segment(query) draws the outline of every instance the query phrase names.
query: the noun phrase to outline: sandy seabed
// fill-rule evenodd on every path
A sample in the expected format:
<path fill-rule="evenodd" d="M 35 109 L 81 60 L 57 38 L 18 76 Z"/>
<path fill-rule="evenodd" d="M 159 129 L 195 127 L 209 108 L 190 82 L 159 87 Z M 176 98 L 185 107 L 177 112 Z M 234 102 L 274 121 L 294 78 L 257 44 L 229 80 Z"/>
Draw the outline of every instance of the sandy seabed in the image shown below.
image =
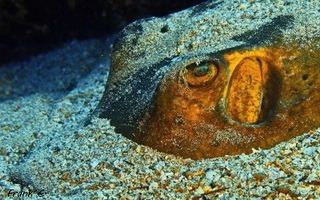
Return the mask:
<path fill-rule="evenodd" d="M 26 61 L 12 64 L 0 68 L 0 199 L 18 199 L 18 195 L 23 195 L 25 199 L 212 199 L 216 198 L 221 199 L 320 199 L 320 129 L 311 131 L 267 150 L 256 149 L 249 155 L 228 156 L 196 161 L 158 152 L 150 148 L 136 144 L 115 132 L 107 119 L 93 119 L 92 124 L 84 126 L 84 122 L 97 105 L 103 93 L 109 70 L 109 47 L 112 41 L 109 37 L 85 41 L 74 41 L 51 52 L 34 57 Z"/>
<path fill-rule="evenodd" d="M 251 155 L 227 156 L 218 158 L 195 161 L 161 153 L 144 146 L 139 145 L 114 132 L 107 119 L 94 119 L 92 124 L 86 127 L 82 124 L 98 103 L 102 95 L 109 67 L 108 39 L 79 42 L 75 41 L 50 53 L 35 57 L 30 60 L 1 68 L 1 91 L 3 95 L 0 104 L 0 136 L 1 141 L 0 152 L 1 198 L 16 195 L 31 195 L 33 199 L 62 198 L 108 198 L 112 199 L 165 198 L 185 199 L 202 197 L 227 199 L 232 198 L 260 198 L 264 197 L 277 198 L 320 198 L 319 178 L 320 174 L 320 130 L 310 132 L 268 150 L 255 150 Z"/>

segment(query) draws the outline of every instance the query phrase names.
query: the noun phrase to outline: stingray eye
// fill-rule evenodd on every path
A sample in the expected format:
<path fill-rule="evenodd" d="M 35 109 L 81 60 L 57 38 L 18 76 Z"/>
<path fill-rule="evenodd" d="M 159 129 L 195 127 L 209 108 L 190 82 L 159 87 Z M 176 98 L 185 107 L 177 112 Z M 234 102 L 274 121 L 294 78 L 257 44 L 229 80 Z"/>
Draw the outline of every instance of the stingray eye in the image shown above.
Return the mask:
<path fill-rule="evenodd" d="M 209 82 L 215 79 L 218 73 L 218 69 L 216 65 L 214 63 L 210 62 L 203 62 L 199 64 L 194 63 L 190 65 L 187 66 L 186 69 L 185 77 L 189 85 L 193 86 L 197 86 L 204 85 Z"/>

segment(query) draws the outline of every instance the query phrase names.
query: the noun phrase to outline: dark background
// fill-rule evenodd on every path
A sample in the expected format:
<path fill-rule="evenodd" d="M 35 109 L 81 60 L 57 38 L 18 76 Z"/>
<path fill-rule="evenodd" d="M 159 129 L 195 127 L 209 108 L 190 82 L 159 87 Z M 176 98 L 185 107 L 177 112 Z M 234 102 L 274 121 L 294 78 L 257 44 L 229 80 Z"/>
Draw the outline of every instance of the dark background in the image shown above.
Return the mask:
<path fill-rule="evenodd" d="M 18 61 L 49 50 L 71 40 L 76 39 L 80 40 L 83 39 L 100 37 L 117 32 L 129 23 L 138 19 L 154 16 L 160 17 L 176 11 L 182 10 L 205 1 L 206 0 L 183 0 L 179 1 L 165 0 L 159 0 L 155 1 L 151 0 L 0 0 L 0 66 L 11 61 Z"/>

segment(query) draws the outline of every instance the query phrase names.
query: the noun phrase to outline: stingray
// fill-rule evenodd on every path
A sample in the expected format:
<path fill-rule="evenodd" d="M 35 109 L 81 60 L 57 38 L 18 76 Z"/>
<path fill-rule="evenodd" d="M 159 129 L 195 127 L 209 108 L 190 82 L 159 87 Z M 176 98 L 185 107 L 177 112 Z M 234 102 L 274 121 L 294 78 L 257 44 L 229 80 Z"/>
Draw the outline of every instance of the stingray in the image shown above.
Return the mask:
<path fill-rule="evenodd" d="M 281 5 L 272 5 L 264 3 L 250 4 L 246 6 L 213 1 L 208 1 L 197 6 L 162 18 L 149 18 L 132 23 L 120 32 L 112 47 L 111 68 L 103 97 L 93 115 L 110 119 L 116 131 L 136 142 L 164 152 L 188 158 L 198 159 L 245 153 L 251 153 L 253 149 L 267 149 L 320 126 L 320 90 L 319 69 L 320 65 L 319 30 L 319 11 L 308 4 L 296 3 Z M 259 5 L 265 9 L 255 15 L 251 13 Z"/>

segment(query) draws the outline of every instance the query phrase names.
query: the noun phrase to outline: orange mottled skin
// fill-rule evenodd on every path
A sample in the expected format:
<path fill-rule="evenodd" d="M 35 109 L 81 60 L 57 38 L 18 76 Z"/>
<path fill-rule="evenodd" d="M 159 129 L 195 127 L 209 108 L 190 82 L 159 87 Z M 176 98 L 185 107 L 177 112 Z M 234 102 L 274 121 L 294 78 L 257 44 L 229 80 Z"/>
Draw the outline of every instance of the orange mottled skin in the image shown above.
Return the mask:
<path fill-rule="evenodd" d="M 267 47 L 227 52 L 223 55 L 226 65 L 212 61 L 207 61 L 189 66 L 181 66 L 180 70 L 173 71 L 165 76 L 160 85 L 154 100 L 154 109 L 146 113 L 135 134 L 136 141 L 164 152 L 175 154 L 187 158 L 197 159 L 253 152 L 251 148 L 269 148 L 281 142 L 301 134 L 320 125 L 320 94 L 319 90 L 320 82 L 318 77 L 319 65 L 319 51 L 312 47 L 300 49 L 294 44 L 288 49 L 279 44 Z"/>

